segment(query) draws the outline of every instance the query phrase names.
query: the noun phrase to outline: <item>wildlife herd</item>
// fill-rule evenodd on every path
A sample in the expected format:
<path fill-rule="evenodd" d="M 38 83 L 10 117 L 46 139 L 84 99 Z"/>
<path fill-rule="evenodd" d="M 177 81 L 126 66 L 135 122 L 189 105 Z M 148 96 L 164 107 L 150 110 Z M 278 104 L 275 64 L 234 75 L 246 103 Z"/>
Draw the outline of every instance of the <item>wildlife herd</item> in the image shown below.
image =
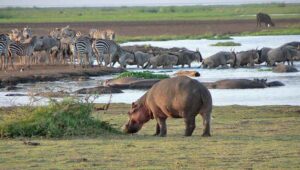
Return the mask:
<path fill-rule="evenodd" d="M 47 35 L 39 36 L 33 35 L 31 28 L 26 27 L 21 31 L 17 29 L 13 29 L 7 34 L 0 34 L 0 40 L 1 70 L 15 69 L 15 65 L 29 68 L 34 64 L 69 64 L 74 66 L 79 65 L 83 67 L 96 65 L 113 66 L 118 62 L 123 69 L 128 65 L 136 65 L 143 68 L 158 68 L 156 67 L 171 68 L 177 65 L 191 67 L 191 62 L 202 62 L 202 67 L 207 68 L 228 67 L 228 64 L 234 68 L 247 66 L 252 67 L 256 64 L 265 63 L 270 66 L 274 66 L 278 62 L 287 62 L 292 65 L 294 60 L 299 59 L 300 42 L 292 42 L 281 46 L 277 48 L 273 48 L 265 47 L 261 49 L 251 49 L 247 51 L 242 51 L 238 52 L 232 51 L 221 51 L 204 59 L 199 50 L 193 51 L 185 49 L 181 49 L 170 51 L 155 51 L 150 48 L 146 51 L 130 50 L 125 49 L 115 42 L 116 35 L 114 31 L 109 29 L 105 30 L 91 29 L 88 34 L 83 34 L 79 31 L 76 31 L 68 26 L 61 28 L 56 28 Z M 265 23 L 266 27 L 275 25 L 268 14 L 262 13 L 257 13 L 257 26 L 261 26 L 261 23 Z"/>
<path fill-rule="evenodd" d="M 293 65 L 293 61 L 300 59 L 300 42 L 293 42 L 287 43 L 275 48 L 265 47 L 258 49 L 252 49 L 237 52 L 233 50 L 227 51 L 220 51 L 210 56 L 203 57 L 198 48 L 194 51 L 183 48 L 174 48 L 167 50 L 161 50 L 150 47 L 143 50 L 129 50 L 121 46 L 115 41 L 116 35 L 114 31 L 109 29 L 105 30 L 91 29 L 88 34 L 84 34 L 67 26 L 52 30 L 49 35 L 37 36 L 33 34 L 31 28 L 26 27 L 21 31 L 17 29 L 13 29 L 7 34 L 0 34 L 0 61 L 1 65 L 0 70 L 6 71 L 10 69 L 16 70 L 15 64 L 23 70 L 25 68 L 30 69 L 30 65 L 39 65 L 43 64 L 48 65 L 66 65 L 86 67 L 101 66 L 108 66 L 113 67 L 118 62 L 120 67 L 124 68 L 128 65 L 135 65 L 139 68 L 172 68 L 173 66 L 190 67 L 192 62 L 198 62 L 200 67 L 205 69 L 220 68 L 226 68 L 253 67 L 257 64 L 265 64 L 269 66 L 274 66 L 278 63 L 285 62 L 289 65 Z M 210 136 L 212 104 L 212 98 L 208 89 L 228 89 L 263 88 L 284 85 L 279 81 L 269 82 L 265 79 L 256 79 L 252 80 L 242 79 L 226 79 L 215 82 L 203 83 L 185 76 L 178 76 L 172 78 L 161 80 L 143 80 L 132 78 L 128 78 L 106 81 L 105 85 L 115 88 L 145 87 L 150 89 L 143 96 L 133 103 L 131 109 L 128 113 L 129 117 L 129 121 L 125 124 L 124 129 L 125 133 L 136 133 L 142 128 L 143 124 L 147 122 L 151 119 L 156 119 L 157 122 L 155 135 L 166 136 L 167 132 L 166 121 L 167 117 L 180 118 L 184 118 L 186 127 L 185 136 L 191 136 L 195 128 L 195 118 L 199 113 L 203 119 L 204 130 L 202 136 Z M 266 27 L 275 26 L 269 15 L 262 13 L 258 13 L 256 17 L 257 21 L 257 27 L 264 23 Z M 116 81 L 123 81 L 120 83 L 116 85 Z"/>

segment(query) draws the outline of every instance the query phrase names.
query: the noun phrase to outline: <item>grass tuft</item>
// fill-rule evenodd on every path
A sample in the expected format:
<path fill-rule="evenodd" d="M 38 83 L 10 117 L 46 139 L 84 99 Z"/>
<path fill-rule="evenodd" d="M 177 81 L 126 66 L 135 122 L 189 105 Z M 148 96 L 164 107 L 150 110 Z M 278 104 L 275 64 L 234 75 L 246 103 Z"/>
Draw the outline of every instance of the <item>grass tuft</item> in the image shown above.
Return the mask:
<path fill-rule="evenodd" d="M 52 100 L 49 105 L 45 106 L 33 107 L 21 107 L 17 109 L 14 109 L 14 113 L 9 115 L 16 115 L 14 116 L 5 118 L 6 121 L 0 122 L 0 138 L 9 137 L 32 137 L 37 136 L 52 137 L 56 138 L 60 137 L 73 136 L 90 136 L 97 135 L 109 132 L 110 133 L 119 133 L 115 128 L 112 128 L 110 124 L 106 122 L 94 119 L 91 115 L 93 110 L 93 104 L 89 103 L 84 103 L 81 101 L 73 99 L 64 99 L 63 101 L 59 102 Z"/>
<path fill-rule="evenodd" d="M 228 41 L 230 42 L 219 42 L 215 44 L 211 44 L 211 46 L 242 46 L 240 45 L 242 44 L 238 43 L 232 41 Z"/>
<path fill-rule="evenodd" d="M 148 71 L 145 71 L 141 72 L 124 72 L 120 74 L 117 78 L 130 77 L 140 78 L 149 79 L 162 79 L 169 78 L 169 76 L 165 74 L 155 74 L 152 72 Z"/>

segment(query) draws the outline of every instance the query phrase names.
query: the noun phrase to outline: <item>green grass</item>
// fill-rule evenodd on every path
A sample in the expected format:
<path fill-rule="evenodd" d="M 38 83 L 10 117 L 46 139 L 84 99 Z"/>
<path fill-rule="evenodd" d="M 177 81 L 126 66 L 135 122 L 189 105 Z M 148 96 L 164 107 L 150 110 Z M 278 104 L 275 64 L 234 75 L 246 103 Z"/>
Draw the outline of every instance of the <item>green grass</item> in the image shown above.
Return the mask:
<path fill-rule="evenodd" d="M 272 68 L 268 68 L 264 69 L 260 68 L 258 69 L 257 70 L 257 71 L 262 72 L 267 72 L 272 71 Z"/>
<path fill-rule="evenodd" d="M 136 41 L 162 41 L 175 40 L 192 39 L 197 40 L 195 39 L 199 39 L 218 40 L 228 40 L 233 39 L 228 35 L 216 35 L 208 33 L 209 34 L 199 35 L 168 35 L 150 36 L 117 36 L 117 37 L 116 41 L 119 43 L 129 42 Z"/>
<path fill-rule="evenodd" d="M 227 41 L 229 42 L 218 42 L 214 44 L 210 44 L 210 46 L 241 46 L 241 44 L 240 43 L 236 43 L 232 41 Z"/>
<path fill-rule="evenodd" d="M 78 100 L 72 99 L 66 99 L 60 102 L 53 100 L 48 106 L 30 107 L 21 107 L 12 111 L 15 111 L 10 113 L 11 116 L 6 117 L 2 123 L 0 120 L 0 137 L 31 137 L 35 136 L 52 137 L 75 136 L 82 135 L 86 136 L 93 135 L 98 135 L 102 133 L 113 132 L 118 132 L 107 123 L 92 118 L 91 114 L 94 106 L 90 103 L 84 103 Z"/>
<path fill-rule="evenodd" d="M 299 169 L 300 127 L 300 107 L 288 106 L 261 106 L 257 107 L 237 106 L 227 106 L 223 107 L 213 107 L 212 137 L 206 138 L 201 137 L 202 129 L 202 119 L 198 116 L 196 120 L 196 128 L 192 137 L 183 137 L 184 121 L 181 119 L 167 119 L 168 131 L 168 135 L 164 138 L 152 136 L 156 127 L 154 119 L 147 123 L 139 133 L 135 135 L 122 135 L 112 134 L 96 137 L 79 137 L 55 139 L 49 139 L 33 138 L 32 140 L 40 143 L 40 146 L 29 146 L 22 143 L 23 138 L 13 139 L 6 139 L 0 140 L 0 165 L 1 169 L 200 169 Z M 95 112 L 93 116 L 102 121 L 107 121 L 116 128 L 120 128 L 127 120 L 127 113 L 131 105 L 117 104 L 113 104 L 108 111 Z M 0 115 L 7 114 L 4 108 L 1 108 Z"/>
<path fill-rule="evenodd" d="M 124 72 L 120 74 L 119 74 L 117 78 L 130 77 L 140 78 L 149 79 L 162 79 L 169 78 L 169 76 L 165 74 L 156 74 L 152 72 L 148 71 L 138 72 L 131 72 L 127 71 L 125 72 Z"/>
<path fill-rule="evenodd" d="M 165 20 L 219 20 L 242 19 L 255 19 L 255 14 L 259 12 L 265 12 L 271 14 L 271 18 L 299 18 L 300 13 L 299 12 L 300 4 L 273 4 L 236 5 L 224 6 L 202 6 L 162 7 L 126 7 L 104 8 L 4 8 L 0 10 L 0 23 L 34 22 L 75 22 L 98 21 L 142 21 Z M 274 15 L 279 13 L 286 14 L 282 16 Z"/>

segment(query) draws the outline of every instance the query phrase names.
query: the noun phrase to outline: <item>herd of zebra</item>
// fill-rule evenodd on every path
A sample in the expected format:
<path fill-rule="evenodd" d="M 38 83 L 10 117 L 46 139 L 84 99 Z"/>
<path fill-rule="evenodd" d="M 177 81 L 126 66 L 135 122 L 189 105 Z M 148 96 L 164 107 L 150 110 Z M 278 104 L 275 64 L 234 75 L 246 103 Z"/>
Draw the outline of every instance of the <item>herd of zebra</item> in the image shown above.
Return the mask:
<path fill-rule="evenodd" d="M 119 45 L 114 42 L 115 36 L 115 32 L 109 29 L 102 31 L 95 29 L 91 29 L 88 35 L 84 35 L 79 32 L 72 29 L 68 26 L 61 28 L 57 28 L 49 33 L 49 35 L 43 36 L 33 36 L 31 28 L 26 27 L 21 31 L 14 29 L 8 34 L 0 34 L 0 58 L 1 70 L 6 70 L 10 68 L 15 69 L 15 64 L 29 67 L 33 64 L 63 64 L 70 63 L 74 64 L 78 63 L 83 66 L 87 65 L 91 65 L 95 58 L 101 66 L 105 54 L 116 53 L 119 55 L 124 52 Z M 109 61 L 105 60 L 107 66 Z"/>
<path fill-rule="evenodd" d="M 74 66 L 79 65 L 83 67 L 95 65 L 95 61 L 100 66 L 114 66 L 117 61 L 121 67 L 126 67 L 126 65 L 137 65 L 137 67 L 148 68 L 151 66 L 155 68 L 162 66 L 164 68 L 170 68 L 176 65 L 187 65 L 191 68 L 191 63 L 195 61 L 202 62 L 202 67 L 207 68 L 226 67 L 229 63 L 232 67 L 251 66 L 265 62 L 269 65 L 275 65 L 276 62 L 286 62 L 293 64 L 293 61 L 299 56 L 300 42 L 293 42 L 285 44 L 277 48 L 266 48 L 236 52 L 232 51 L 230 52 L 222 51 L 204 59 L 198 49 L 195 51 L 184 49 L 178 49 L 174 51 L 154 51 L 150 47 L 148 51 L 129 51 L 122 47 L 114 41 L 115 37 L 114 31 L 110 30 L 101 31 L 96 29 L 91 29 L 88 35 L 81 34 L 81 32 L 77 32 L 68 26 L 61 28 L 57 28 L 49 33 L 47 36 L 33 36 L 31 29 L 27 27 L 21 31 L 14 29 L 8 34 L 0 34 L 0 44 L 1 70 L 6 70 L 10 68 L 15 69 L 14 65 L 18 62 L 18 65 L 30 67 L 33 64 L 69 64 Z"/>

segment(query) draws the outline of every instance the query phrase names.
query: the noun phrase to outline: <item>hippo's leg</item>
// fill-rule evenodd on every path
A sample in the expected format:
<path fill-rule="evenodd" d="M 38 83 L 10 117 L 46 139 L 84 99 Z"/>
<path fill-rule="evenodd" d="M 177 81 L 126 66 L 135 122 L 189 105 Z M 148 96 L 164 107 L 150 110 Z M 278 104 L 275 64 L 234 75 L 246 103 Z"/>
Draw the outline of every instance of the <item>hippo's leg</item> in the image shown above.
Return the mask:
<path fill-rule="evenodd" d="M 203 124 L 204 128 L 202 136 L 205 137 L 207 137 L 211 136 L 210 131 L 210 124 L 211 120 L 209 119 L 211 119 L 210 114 L 201 113 L 201 115 L 203 119 Z"/>
<path fill-rule="evenodd" d="M 157 122 L 156 127 L 156 131 L 154 135 L 155 136 L 159 135 L 160 133 L 160 126 Z"/>
<path fill-rule="evenodd" d="M 185 131 L 185 136 L 191 136 L 195 128 L 195 116 L 188 116 L 190 117 L 185 117 L 184 119 L 186 128 Z"/>
<path fill-rule="evenodd" d="M 166 120 L 166 118 L 157 118 L 157 123 L 159 126 L 159 132 L 160 130 L 159 135 L 161 137 L 165 137 L 167 133 Z"/>

